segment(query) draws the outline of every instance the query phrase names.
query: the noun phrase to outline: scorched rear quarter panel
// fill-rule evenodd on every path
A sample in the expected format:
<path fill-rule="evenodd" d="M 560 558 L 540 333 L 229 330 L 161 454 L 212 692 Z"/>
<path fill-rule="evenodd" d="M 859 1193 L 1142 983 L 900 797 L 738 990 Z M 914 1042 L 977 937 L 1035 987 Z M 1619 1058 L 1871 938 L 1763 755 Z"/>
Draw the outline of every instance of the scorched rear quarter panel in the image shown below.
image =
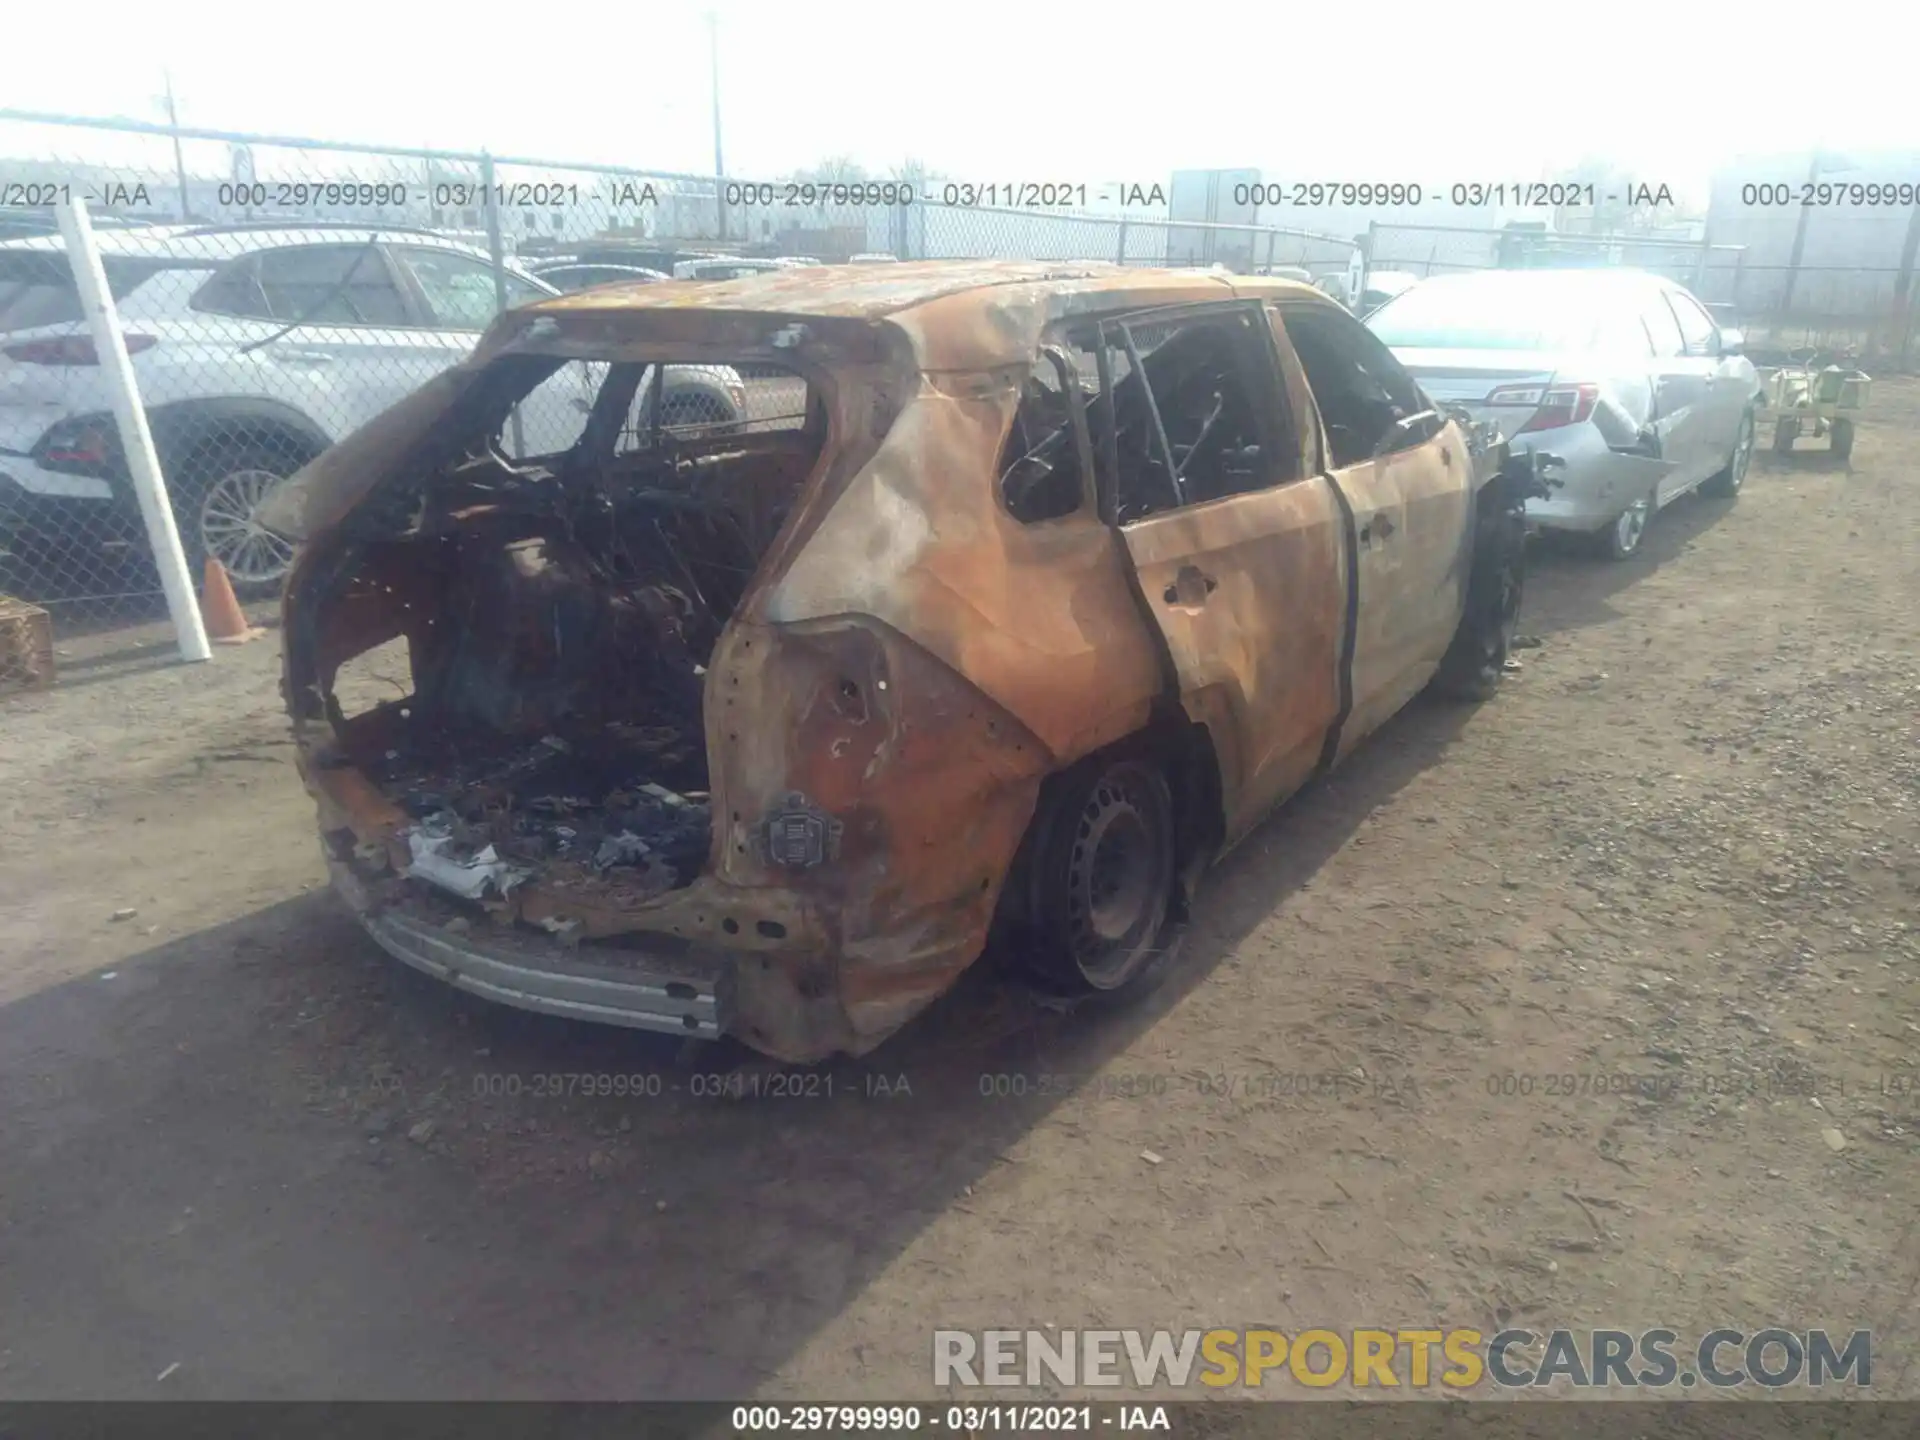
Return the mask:
<path fill-rule="evenodd" d="M 931 377 L 895 421 L 881 449 L 849 485 L 765 598 L 759 618 L 778 625 L 852 614 L 869 616 L 919 645 L 1020 721 L 1062 764 L 1143 724 L 1159 684 L 1157 661 L 1109 531 L 1089 512 L 1025 526 L 1006 513 L 996 493 L 996 463 L 1018 396 L 1009 376 Z"/>

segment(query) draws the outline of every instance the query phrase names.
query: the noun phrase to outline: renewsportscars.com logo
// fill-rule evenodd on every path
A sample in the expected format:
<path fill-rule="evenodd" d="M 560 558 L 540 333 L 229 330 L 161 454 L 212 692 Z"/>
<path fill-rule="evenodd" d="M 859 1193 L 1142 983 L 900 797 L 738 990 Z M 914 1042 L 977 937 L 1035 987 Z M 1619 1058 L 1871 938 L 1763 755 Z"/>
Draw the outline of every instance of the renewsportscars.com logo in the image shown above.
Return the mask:
<path fill-rule="evenodd" d="M 1487 1337 L 1477 1330 L 1428 1328 L 1278 1331 L 1269 1329 L 1156 1330 L 941 1330 L 933 1333 L 933 1375 L 935 1386 L 1189 1387 L 1250 1388 L 1294 1384 L 1306 1387 L 1512 1389 L 1566 1384 L 1577 1389 L 1647 1389 L 1870 1385 L 1872 1336 L 1856 1329 L 1838 1343 L 1823 1329 L 1794 1330 L 1778 1327 L 1752 1331 L 1713 1329 L 1689 1344 L 1673 1329 L 1503 1330 Z"/>

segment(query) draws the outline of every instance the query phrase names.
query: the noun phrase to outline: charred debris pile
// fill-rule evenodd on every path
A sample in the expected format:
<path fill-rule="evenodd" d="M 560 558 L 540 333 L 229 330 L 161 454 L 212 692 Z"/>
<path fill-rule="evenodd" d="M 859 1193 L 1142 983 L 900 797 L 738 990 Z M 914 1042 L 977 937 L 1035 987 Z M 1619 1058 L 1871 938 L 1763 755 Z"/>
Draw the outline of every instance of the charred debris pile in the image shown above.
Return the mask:
<path fill-rule="evenodd" d="M 372 773 L 384 792 L 417 820 L 407 836 L 414 874 L 466 899 L 479 900 L 500 896 L 557 863 L 612 883 L 630 895 L 644 896 L 691 883 L 706 861 L 710 840 L 709 802 L 704 788 L 674 789 L 646 776 L 686 770 L 687 756 L 700 750 L 700 734 L 667 727 L 627 727 L 610 723 L 600 736 L 549 734 L 530 744 L 483 754 L 471 747 L 436 761 L 416 752 L 394 750 Z"/>

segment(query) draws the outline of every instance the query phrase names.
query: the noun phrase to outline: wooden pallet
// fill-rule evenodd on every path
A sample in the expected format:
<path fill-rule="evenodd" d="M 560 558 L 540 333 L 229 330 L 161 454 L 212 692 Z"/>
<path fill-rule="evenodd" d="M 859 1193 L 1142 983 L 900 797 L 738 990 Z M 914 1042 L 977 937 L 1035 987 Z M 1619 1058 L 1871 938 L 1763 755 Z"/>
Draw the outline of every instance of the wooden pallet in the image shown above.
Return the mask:
<path fill-rule="evenodd" d="M 45 609 L 12 597 L 0 595 L 0 693 L 21 689 L 45 689 L 56 680 L 50 615 Z"/>

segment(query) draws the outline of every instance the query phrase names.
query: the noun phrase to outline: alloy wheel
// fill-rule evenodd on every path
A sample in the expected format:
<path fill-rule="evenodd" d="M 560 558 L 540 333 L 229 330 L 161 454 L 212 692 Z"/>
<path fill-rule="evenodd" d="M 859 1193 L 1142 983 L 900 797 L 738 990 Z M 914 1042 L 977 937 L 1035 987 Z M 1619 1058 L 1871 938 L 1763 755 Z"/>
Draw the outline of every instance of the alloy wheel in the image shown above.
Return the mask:
<path fill-rule="evenodd" d="M 1748 414 L 1743 421 L 1733 456 L 1730 461 L 1728 476 L 1731 490 L 1737 491 L 1743 484 L 1751 459 L 1755 444 L 1755 427 L 1752 415 Z"/>
<path fill-rule="evenodd" d="M 235 584 L 265 585 L 283 578 L 294 552 L 290 544 L 261 525 L 255 517 L 259 505 L 283 477 L 267 470 L 250 468 L 232 471 L 210 484 L 200 506 L 199 529 L 204 553 L 219 560 Z"/>
<path fill-rule="evenodd" d="M 1628 507 L 1616 520 L 1613 530 L 1613 548 L 1616 554 L 1623 557 L 1635 553 L 1639 547 L 1647 525 L 1651 508 L 1649 502 L 1643 499 Z"/>

